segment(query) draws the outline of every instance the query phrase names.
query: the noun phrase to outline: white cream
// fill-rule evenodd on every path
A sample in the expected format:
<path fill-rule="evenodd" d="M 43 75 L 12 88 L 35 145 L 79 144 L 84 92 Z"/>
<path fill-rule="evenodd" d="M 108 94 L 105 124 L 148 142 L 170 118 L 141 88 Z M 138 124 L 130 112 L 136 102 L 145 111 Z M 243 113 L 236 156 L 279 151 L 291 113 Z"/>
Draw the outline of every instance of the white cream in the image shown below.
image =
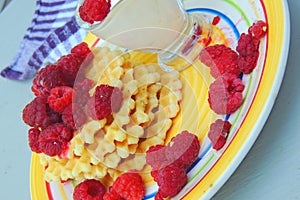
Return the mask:
<path fill-rule="evenodd" d="M 91 30 L 95 35 L 113 44 L 133 50 L 140 49 L 163 49 L 170 45 L 178 36 L 184 27 L 186 15 L 181 5 L 181 2 L 176 0 L 122 0 L 116 4 L 108 15 L 95 29 Z"/>

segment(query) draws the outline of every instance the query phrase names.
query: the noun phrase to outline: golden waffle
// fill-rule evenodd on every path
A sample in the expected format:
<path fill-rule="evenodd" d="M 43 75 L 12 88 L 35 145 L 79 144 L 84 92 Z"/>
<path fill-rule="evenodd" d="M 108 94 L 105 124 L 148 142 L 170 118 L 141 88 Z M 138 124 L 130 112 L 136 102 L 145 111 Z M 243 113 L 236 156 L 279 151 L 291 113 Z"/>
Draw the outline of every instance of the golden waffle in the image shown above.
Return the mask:
<path fill-rule="evenodd" d="M 97 84 L 89 92 L 91 97 L 94 93 L 96 86 L 102 84 L 106 84 L 120 88 L 123 94 L 123 101 L 120 110 L 116 113 L 114 113 L 111 119 L 95 120 L 89 118 L 87 122 L 78 130 L 78 134 L 72 139 L 67 155 L 63 158 L 51 157 L 41 154 L 41 164 L 46 167 L 45 172 L 45 179 L 48 181 L 55 181 L 71 179 L 82 180 L 80 179 L 96 178 L 108 184 L 123 172 L 130 170 L 141 170 L 146 166 L 145 153 L 149 147 L 158 144 L 163 144 L 168 131 L 172 125 L 172 120 L 178 113 L 180 109 L 179 104 L 182 97 L 181 91 L 182 85 L 178 72 L 163 72 L 155 62 L 148 64 L 143 58 L 154 61 L 153 55 L 134 53 L 130 54 L 119 51 L 113 51 L 105 47 L 98 47 L 93 50 L 95 57 L 93 61 L 93 65 L 87 70 L 86 77 L 92 80 Z"/>

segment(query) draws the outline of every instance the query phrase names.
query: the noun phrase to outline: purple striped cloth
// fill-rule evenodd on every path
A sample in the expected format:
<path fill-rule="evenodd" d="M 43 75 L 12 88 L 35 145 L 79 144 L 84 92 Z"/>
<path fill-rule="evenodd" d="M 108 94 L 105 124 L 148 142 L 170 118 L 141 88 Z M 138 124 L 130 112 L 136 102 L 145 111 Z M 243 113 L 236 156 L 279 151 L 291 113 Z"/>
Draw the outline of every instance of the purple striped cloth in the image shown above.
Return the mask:
<path fill-rule="evenodd" d="M 35 13 L 30 25 L 26 31 L 17 53 L 8 67 L 4 68 L 1 72 L 1 76 L 15 80 L 23 80 L 32 78 L 40 68 L 46 65 L 46 64 L 55 62 L 57 58 L 68 53 L 72 47 L 81 42 L 87 34 L 87 31 L 80 28 L 76 22 L 75 17 L 75 13 L 78 1 L 79 0 L 37 0 L 36 5 Z"/>

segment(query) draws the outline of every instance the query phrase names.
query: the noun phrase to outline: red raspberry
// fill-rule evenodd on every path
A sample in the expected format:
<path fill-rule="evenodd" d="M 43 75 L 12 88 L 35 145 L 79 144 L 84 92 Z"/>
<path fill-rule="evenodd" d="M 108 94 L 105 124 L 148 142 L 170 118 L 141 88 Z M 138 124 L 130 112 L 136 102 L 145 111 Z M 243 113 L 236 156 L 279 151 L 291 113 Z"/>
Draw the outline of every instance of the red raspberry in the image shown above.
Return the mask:
<path fill-rule="evenodd" d="M 200 58 L 201 62 L 210 67 L 210 72 L 213 77 L 216 78 L 224 74 L 232 74 L 236 76 L 237 76 L 241 73 L 239 69 L 237 64 L 238 54 L 230 48 L 225 46 L 226 45 L 215 45 L 213 46 L 209 46 L 203 49 L 200 54 Z"/>
<path fill-rule="evenodd" d="M 89 91 L 94 85 L 94 81 L 93 81 L 89 79 L 85 78 L 86 79 L 79 80 L 74 83 L 74 99 L 73 97 L 74 102 L 81 105 L 85 105 L 90 97 Z"/>
<path fill-rule="evenodd" d="M 128 172 L 119 176 L 114 182 L 112 186 L 112 190 L 116 191 L 121 197 L 125 199 L 136 200 L 142 200 L 145 195 L 145 187 L 143 181 L 141 177 L 138 173 L 132 173 Z"/>
<path fill-rule="evenodd" d="M 41 153 L 41 151 L 39 147 L 39 143 L 38 141 L 40 133 L 39 129 L 37 128 L 32 128 L 30 129 L 29 129 L 28 133 L 28 137 L 29 145 L 32 151 L 37 153 Z"/>
<path fill-rule="evenodd" d="M 99 181 L 92 179 L 88 180 L 86 180 L 77 185 L 74 190 L 73 195 L 73 199 L 76 200 L 103 200 L 103 197 L 106 192 L 106 189 L 104 185 Z"/>
<path fill-rule="evenodd" d="M 249 56 L 239 56 L 238 61 L 238 66 L 241 71 L 245 74 L 249 74 L 254 70 L 257 65 L 258 58 L 259 56 L 259 52 L 257 51 L 258 52 L 254 52 L 253 55 Z"/>
<path fill-rule="evenodd" d="M 59 60 L 55 63 L 58 65 L 59 65 L 63 73 L 63 77 L 68 86 L 73 86 L 75 80 L 80 68 L 83 61 L 83 59 L 82 57 L 77 55 L 78 54 L 69 54 L 59 58 Z"/>
<path fill-rule="evenodd" d="M 238 63 L 238 67 L 242 72 L 246 74 L 250 74 L 256 66 L 259 55 L 259 45 L 260 41 L 253 38 L 251 35 L 243 33 L 240 38 L 238 42 L 237 50 L 239 54 Z"/>
<path fill-rule="evenodd" d="M 238 41 L 238 45 L 236 49 L 240 56 L 248 56 L 253 54 L 253 53 L 258 51 L 259 44 L 259 40 L 257 44 L 255 41 L 254 41 L 252 36 L 248 34 L 242 33 Z"/>
<path fill-rule="evenodd" d="M 40 135 L 39 140 L 39 147 L 42 152 L 49 156 L 54 156 L 59 155 L 63 152 L 64 146 L 64 145 L 58 138 L 57 134 L 55 133 L 46 131 L 46 132 Z M 46 128 L 45 130 L 47 130 Z"/>
<path fill-rule="evenodd" d="M 111 4 L 111 0 L 85 0 L 83 4 L 79 7 L 79 13 L 82 20 L 92 24 L 96 21 L 102 21 L 107 15 L 110 11 Z"/>
<path fill-rule="evenodd" d="M 57 123 L 61 123 L 62 121 L 62 119 L 61 114 L 56 112 L 51 109 L 49 105 L 47 105 L 47 113 L 52 122 L 52 124 Z"/>
<path fill-rule="evenodd" d="M 154 197 L 154 200 L 164 200 L 164 199 L 161 195 L 160 193 L 162 192 L 158 191 Z"/>
<path fill-rule="evenodd" d="M 156 146 L 152 146 L 147 150 L 146 155 L 146 162 L 152 167 L 151 176 L 153 177 L 154 181 L 157 181 L 158 177 L 158 170 L 168 165 L 168 161 L 166 158 L 165 153 L 166 147 L 163 145 L 154 145 Z"/>
<path fill-rule="evenodd" d="M 153 179 L 156 183 L 158 180 L 158 175 L 159 169 L 152 169 L 150 173 L 153 178 Z M 161 168 L 160 167 L 160 169 L 161 169 Z"/>
<path fill-rule="evenodd" d="M 103 197 L 103 200 L 124 200 L 118 193 L 110 188 L 110 190 L 106 193 L 105 194 Z"/>
<path fill-rule="evenodd" d="M 71 54 L 75 54 L 83 58 L 86 58 L 89 54 L 90 56 L 91 51 L 87 43 L 83 42 L 80 43 L 72 48 L 71 50 Z"/>
<path fill-rule="evenodd" d="M 77 79 L 82 79 L 85 77 L 86 71 L 86 69 L 91 65 L 89 65 L 94 57 L 93 53 L 92 52 L 87 43 L 83 42 L 75 46 L 71 49 L 71 54 L 74 54 L 80 58 L 79 61 L 81 62 L 81 66 L 77 74 L 76 80 Z"/>
<path fill-rule="evenodd" d="M 72 109 L 73 105 L 71 104 L 67 106 L 62 113 L 62 119 L 64 124 L 69 128 L 74 130 L 76 129 L 76 125 L 74 119 L 74 115 Z"/>
<path fill-rule="evenodd" d="M 38 142 L 39 142 L 39 147 L 42 152 L 50 156 L 54 156 L 59 155 L 67 148 L 67 143 L 71 140 L 73 136 L 73 132 L 62 124 L 58 123 L 52 125 L 41 131 Z"/>
<path fill-rule="evenodd" d="M 49 105 L 55 112 L 62 113 L 65 108 L 72 103 L 73 90 L 74 89 L 68 86 L 60 86 L 51 89 L 50 94 L 47 99 Z"/>
<path fill-rule="evenodd" d="M 70 105 L 66 107 L 62 113 L 62 119 L 64 123 L 67 127 L 75 130 L 82 126 L 86 121 L 87 119 L 87 117 L 84 111 L 82 106 L 77 104 L 70 104 Z"/>
<path fill-rule="evenodd" d="M 187 181 L 187 176 L 184 170 L 181 168 L 175 165 L 170 165 L 166 167 L 160 170 L 159 169 L 158 176 L 158 182 L 157 182 L 159 187 L 158 192 L 160 197 L 165 198 L 169 197 L 173 197 L 179 193 L 182 188 L 183 188 Z"/>
<path fill-rule="evenodd" d="M 195 160 L 197 159 L 200 149 L 200 144 L 198 139 L 197 136 L 187 131 L 182 131 L 181 133 L 172 138 L 167 147 L 166 150 L 167 160 L 168 158 L 169 162 L 185 170 L 192 165 Z"/>
<path fill-rule="evenodd" d="M 110 86 L 108 85 L 99 85 L 101 86 L 97 86 L 94 94 L 92 98 L 88 101 L 87 106 L 87 112 L 89 116 L 96 120 L 100 120 L 105 118 L 111 115 L 112 112 L 117 112 L 120 108 L 122 104 L 123 97 L 122 92 L 119 88 Z"/>
<path fill-rule="evenodd" d="M 265 22 L 261 20 L 258 21 L 252 24 L 253 25 L 249 27 L 248 31 L 249 35 L 250 35 L 254 38 L 258 40 L 264 37 L 266 34 L 268 30 L 268 26 L 267 26 L 266 22 Z"/>
<path fill-rule="evenodd" d="M 218 150 L 222 148 L 225 144 L 229 133 L 230 132 L 231 124 L 230 122 L 221 120 L 222 119 L 217 119 L 212 125 L 211 123 L 210 129 L 208 133 L 208 136 L 212 143 L 214 149 Z"/>
<path fill-rule="evenodd" d="M 156 146 L 152 146 L 147 150 L 146 155 L 146 162 L 154 169 L 161 169 L 159 168 L 164 167 L 164 163 L 166 162 L 165 149 L 166 149 L 164 145 L 154 145 Z"/>
<path fill-rule="evenodd" d="M 48 96 L 50 92 L 51 89 L 57 86 L 61 86 L 66 84 L 63 78 L 63 73 L 61 69 L 58 65 L 54 64 L 52 65 L 48 65 L 43 68 L 38 72 L 36 76 L 33 80 L 33 83 L 31 88 L 35 96 Z"/>
<path fill-rule="evenodd" d="M 243 101 L 243 98 L 242 93 L 244 89 L 244 85 L 240 79 L 232 75 L 227 75 L 218 78 L 210 85 L 209 90 L 209 96 L 208 101 L 212 110 L 218 114 L 230 114 L 236 111 L 241 105 Z"/>
<path fill-rule="evenodd" d="M 60 117 L 52 111 L 49 107 L 47 103 L 47 97 L 36 97 L 28 104 L 27 104 L 23 110 L 22 115 L 23 121 L 28 125 L 32 127 L 41 128 L 45 128 L 50 125 L 56 122 L 60 121 Z"/>

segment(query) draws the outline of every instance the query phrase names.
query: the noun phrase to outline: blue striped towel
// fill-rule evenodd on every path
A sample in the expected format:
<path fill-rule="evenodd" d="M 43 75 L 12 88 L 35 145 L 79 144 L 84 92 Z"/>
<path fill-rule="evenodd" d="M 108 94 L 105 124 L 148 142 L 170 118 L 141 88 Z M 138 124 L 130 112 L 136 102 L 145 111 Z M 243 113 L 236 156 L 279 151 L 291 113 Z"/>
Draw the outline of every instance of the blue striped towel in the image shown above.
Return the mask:
<path fill-rule="evenodd" d="M 34 16 L 29 27 L 26 32 L 20 45 L 18 52 L 13 59 L 10 65 L 1 71 L 1 75 L 4 77 L 15 80 L 22 80 L 29 79 L 35 76 L 36 72 L 42 67 L 49 63 L 53 63 L 60 57 L 70 52 L 70 49 L 77 44 L 83 41 L 88 32 L 80 28 L 76 22 L 75 15 L 78 0 L 37 0 Z"/>

